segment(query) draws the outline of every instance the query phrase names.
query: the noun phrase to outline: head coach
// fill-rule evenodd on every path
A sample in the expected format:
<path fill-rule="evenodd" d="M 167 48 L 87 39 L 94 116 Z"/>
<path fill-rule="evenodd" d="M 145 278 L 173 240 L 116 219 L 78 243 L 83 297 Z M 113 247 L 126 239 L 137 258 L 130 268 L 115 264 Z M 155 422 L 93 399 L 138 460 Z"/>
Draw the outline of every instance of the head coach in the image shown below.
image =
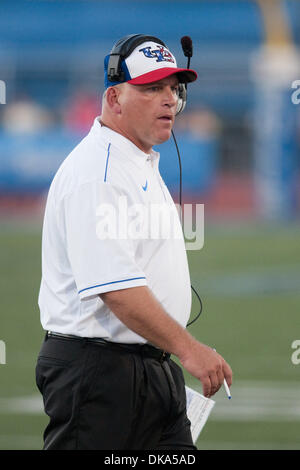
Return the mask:
<path fill-rule="evenodd" d="M 196 449 L 192 441 L 189 421 L 186 414 L 185 384 L 181 368 L 169 357 L 174 354 L 186 370 L 201 381 L 204 395 L 209 397 L 215 394 L 225 377 L 230 387 L 232 376 L 230 367 L 216 351 L 192 337 L 185 329 L 191 311 L 191 293 L 189 272 L 183 236 L 153 237 L 137 237 L 115 230 L 115 214 L 118 221 L 130 218 L 130 207 L 136 205 L 147 210 L 153 204 L 166 205 L 173 214 L 174 203 L 158 169 L 159 155 L 151 147 L 169 140 L 176 115 L 184 104 L 184 84 L 196 80 L 197 74 L 193 70 L 178 68 L 174 56 L 160 39 L 143 35 L 129 35 L 117 42 L 105 60 L 105 92 L 103 96 L 102 115 L 96 118 L 89 133 L 66 158 L 55 175 L 49 190 L 44 219 L 42 246 L 42 277 L 39 296 L 41 322 L 46 334 L 37 360 L 36 379 L 49 421 L 44 433 L 44 449 L 62 450 L 83 449 L 97 450 L 126 449 Z M 103 234 L 99 222 L 105 212 L 108 237 Z M 180 224 L 178 214 L 172 230 L 179 232 Z M 129 210 L 121 212 L 121 200 Z"/>

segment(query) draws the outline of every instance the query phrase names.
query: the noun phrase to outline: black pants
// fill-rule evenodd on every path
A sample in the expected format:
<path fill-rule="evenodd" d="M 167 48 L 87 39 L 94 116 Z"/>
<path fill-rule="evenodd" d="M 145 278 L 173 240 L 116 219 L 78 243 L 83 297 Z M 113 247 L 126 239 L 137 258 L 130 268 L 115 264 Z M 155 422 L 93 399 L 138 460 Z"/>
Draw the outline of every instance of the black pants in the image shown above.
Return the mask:
<path fill-rule="evenodd" d="M 183 373 L 178 365 L 170 359 L 160 362 L 156 359 L 124 350 L 117 350 L 104 346 L 90 343 L 84 340 L 75 340 L 47 337 L 43 343 L 36 366 L 36 383 L 43 396 L 45 412 L 51 418 L 44 432 L 44 449 L 67 450 L 81 449 L 90 450 L 170 449 L 181 450 L 196 450 L 191 438 L 190 423 L 186 415 L 186 402 Z"/>

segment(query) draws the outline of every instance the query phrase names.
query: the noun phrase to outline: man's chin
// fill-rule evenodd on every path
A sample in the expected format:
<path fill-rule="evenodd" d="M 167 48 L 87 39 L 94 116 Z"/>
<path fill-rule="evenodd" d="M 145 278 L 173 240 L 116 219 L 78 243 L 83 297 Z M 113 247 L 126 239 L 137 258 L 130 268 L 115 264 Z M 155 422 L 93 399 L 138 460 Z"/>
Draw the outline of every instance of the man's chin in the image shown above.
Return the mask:
<path fill-rule="evenodd" d="M 171 129 L 167 132 L 162 133 L 158 136 L 157 137 L 157 143 L 156 141 L 155 145 L 158 145 L 163 143 L 169 140 L 171 136 Z"/>

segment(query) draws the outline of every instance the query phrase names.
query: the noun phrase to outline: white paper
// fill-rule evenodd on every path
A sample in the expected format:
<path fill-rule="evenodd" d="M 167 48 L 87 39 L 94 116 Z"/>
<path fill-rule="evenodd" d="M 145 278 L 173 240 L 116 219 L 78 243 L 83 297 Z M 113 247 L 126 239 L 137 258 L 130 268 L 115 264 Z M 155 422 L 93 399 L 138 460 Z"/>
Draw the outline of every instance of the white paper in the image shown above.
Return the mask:
<path fill-rule="evenodd" d="M 191 431 L 194 444 L 197 440 L 215 404 L 215 401 L 211 399 L 205 397 L 198 392 L 186 386 L 187 410 L 187 414 L 188 418 L 191 422 Z"/>

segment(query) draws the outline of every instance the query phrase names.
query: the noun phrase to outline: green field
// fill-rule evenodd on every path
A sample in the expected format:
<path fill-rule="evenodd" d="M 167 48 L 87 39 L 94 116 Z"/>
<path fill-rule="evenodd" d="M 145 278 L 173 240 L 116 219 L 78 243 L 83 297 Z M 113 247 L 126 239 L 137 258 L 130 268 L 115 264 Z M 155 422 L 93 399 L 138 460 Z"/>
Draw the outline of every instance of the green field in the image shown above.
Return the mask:
<path fill-rule="evenodd" d="M 265 225 L 259 224 L 206 224 L 205 231 L 205 242 L 203 250 L 188 253 L 193 286 L 200 292 L 203 302 L 203 312 L 199 320 L 189 330 L 200 340 L 216 348 L 229 361 L 234 373 L 234 383 L 232 387 L 232 401 L 228 400 L 222 388 L 215 397 L 216 404 L 197 442 L 198 449 L 300 449 L 300 365 L 294 365 L 291 360 L 293 350 L 290 344 L 300 337 L 300 224 Z M 42 445 L 42 433 L 47 419 L 40 410 L 40 400 L 35 384 L 35 362 L 43 336 L 39 320 L 37 301 L 41 271 L 40 265 L 41 233 L 41 224 L 2 222 L 0 232 L 0 272 L 1 318 L 0 339 L 6 344 L 6 365 L 0 363 L 0 449 L 40 449 Z M 187 374 L 185 379 L 189 385 L 201 391 L 201 384 Z M 192 316 L 198 312 L 198 302 L 194 299 Z"/>

